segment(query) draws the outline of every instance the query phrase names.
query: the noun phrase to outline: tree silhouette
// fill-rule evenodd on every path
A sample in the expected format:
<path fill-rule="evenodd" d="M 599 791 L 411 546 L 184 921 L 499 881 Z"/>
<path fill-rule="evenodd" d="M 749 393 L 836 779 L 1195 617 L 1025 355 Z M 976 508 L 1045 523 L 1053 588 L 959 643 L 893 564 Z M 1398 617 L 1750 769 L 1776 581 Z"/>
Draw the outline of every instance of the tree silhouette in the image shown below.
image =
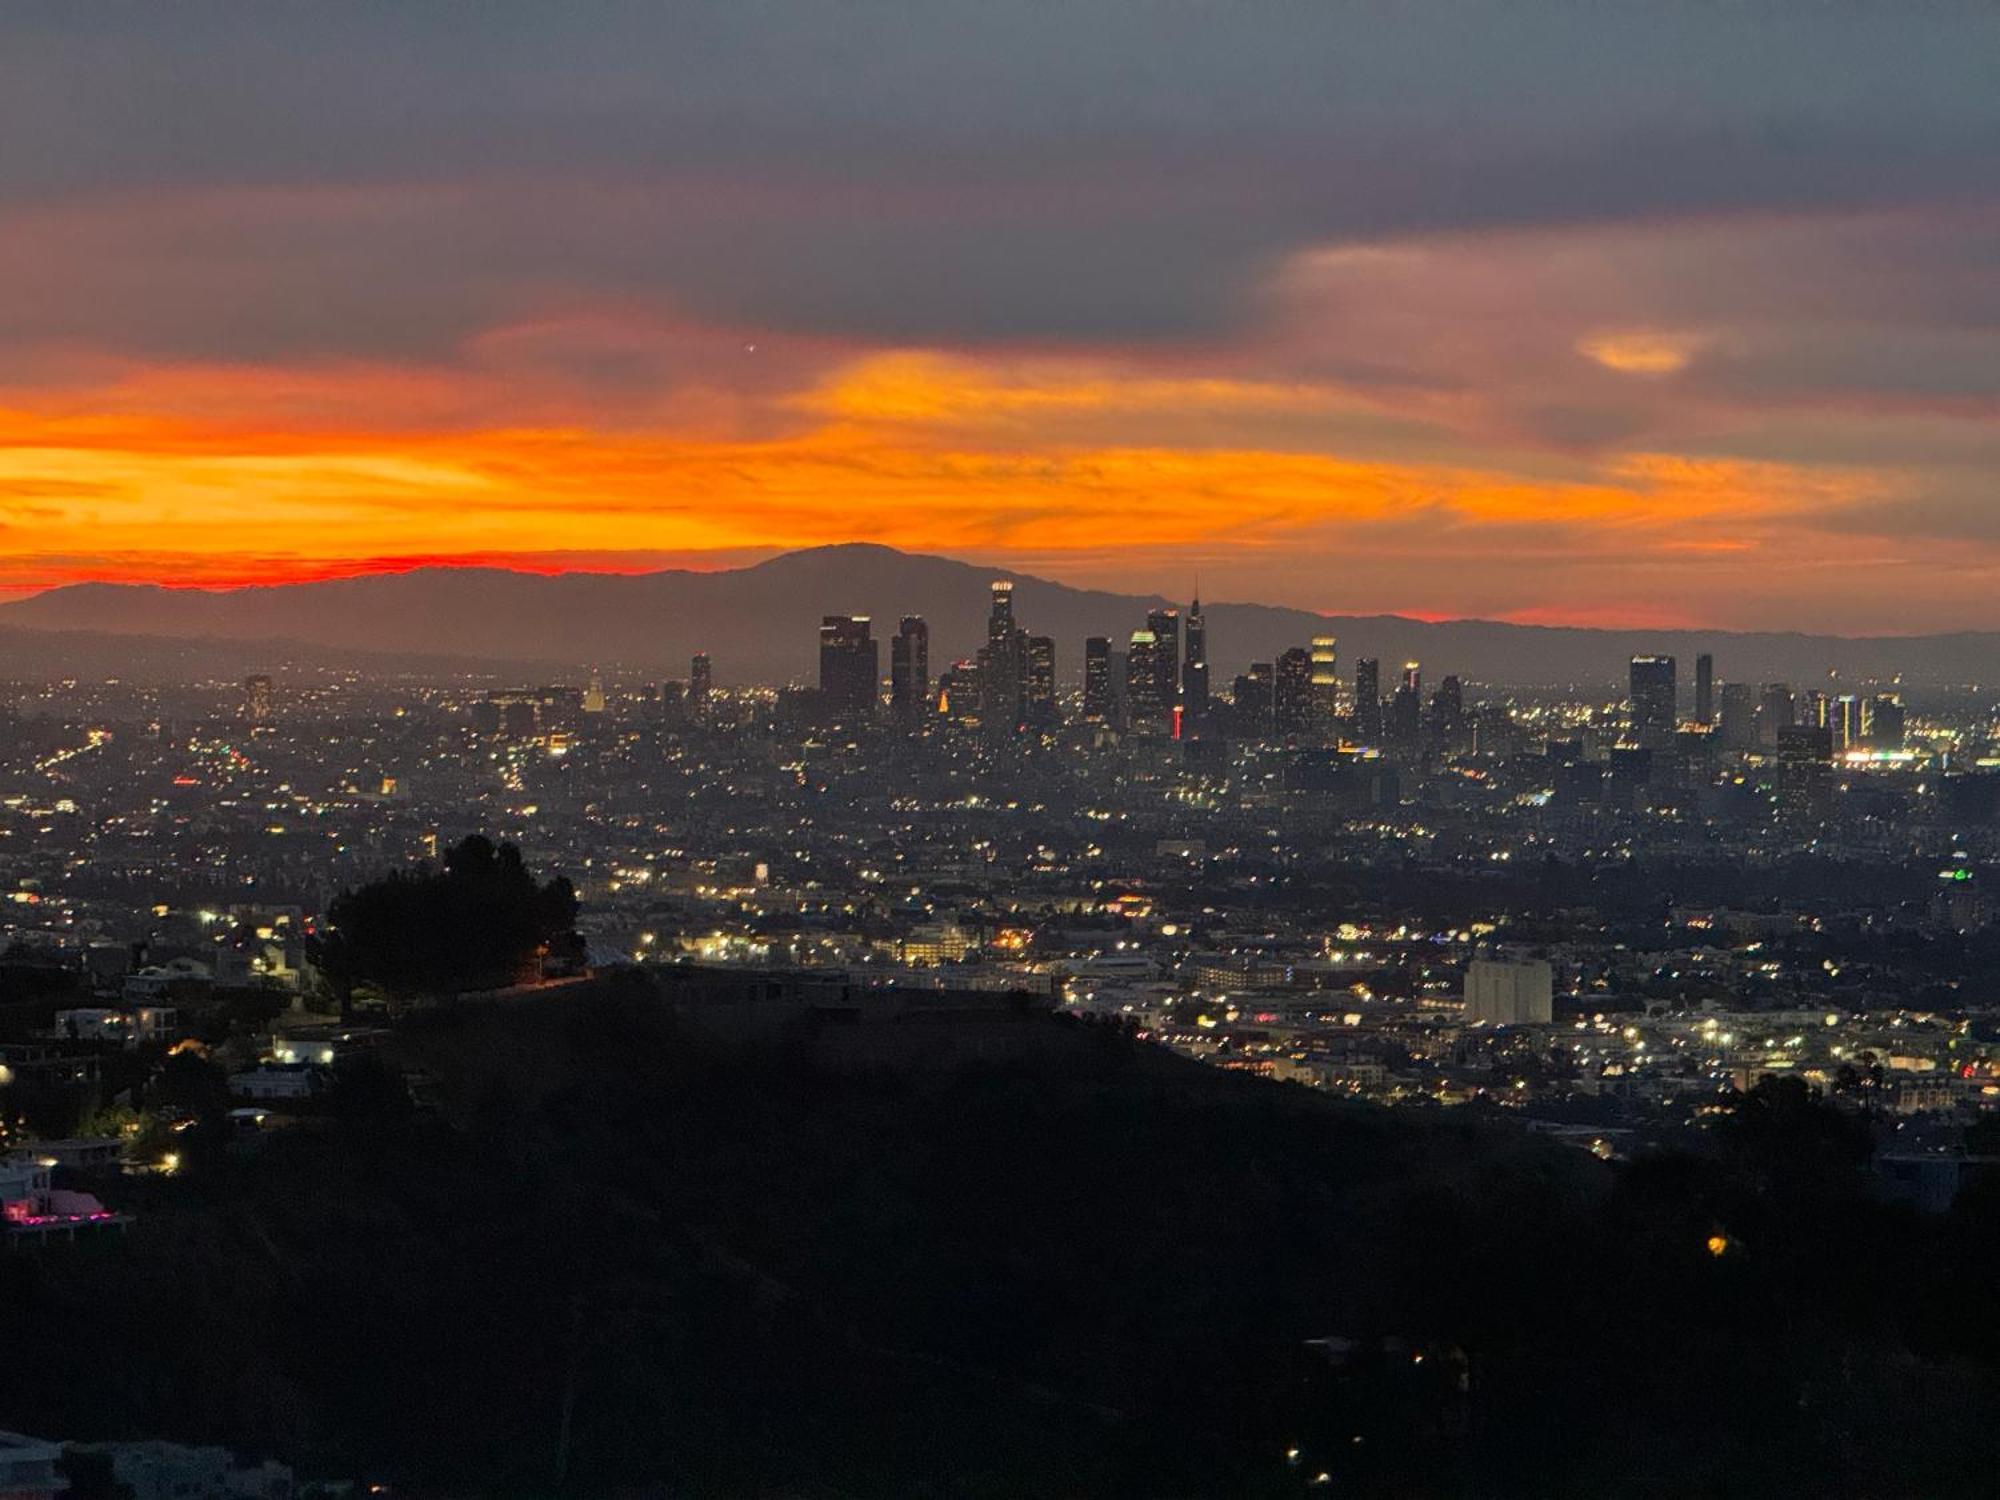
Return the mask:
<path fill-rule="evenodd" d="M 533 977 L 532 960 L 546 943 L 574 929 L 578 902 L 569 879 L 559 876 L 539 885 L 524 867 L 518 849 L 474 834 L 448 851 L 441 870 L 422 864 L 342 894 L 330 906 L 328 929 L 320 938 L 320 963 L 346 993 L 358 984 L 374 984 L 396 1000 L 497 988 Z"/>

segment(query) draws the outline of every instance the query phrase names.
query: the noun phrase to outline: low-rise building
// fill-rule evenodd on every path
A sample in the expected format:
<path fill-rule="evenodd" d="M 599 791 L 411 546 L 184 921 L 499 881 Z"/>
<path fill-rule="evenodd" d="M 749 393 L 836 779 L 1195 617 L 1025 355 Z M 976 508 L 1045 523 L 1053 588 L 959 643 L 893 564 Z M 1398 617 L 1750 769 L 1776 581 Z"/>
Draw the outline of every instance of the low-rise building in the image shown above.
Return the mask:
<path fill-rule="evenodd" d="M 0 1496 L 7 1500 L 55 1500 L 67 1490 L 67 1484 L 58 1467 L 62 1451 L 59 1445 L 11 1432 L 0 1431 Z"/>
<path fill-rule="evenodd" d="M 71 1444 L 68 1451 L 109 1460 L 113 1479 L 135 1500 L 290 1500 L 295 1493 L 294 1475 L 288 1467 L 269 1460 L 257 1465 L 246 1464 L 227 1448 L 206 1446 L 194 1447 L 162 1441 L 142 1441 Z"/>
<path fill-rule="evenodd" d="M 238 1097 L 260 1100 L 299 1100 L 311 1098 L 320 1091 L 321 1074 L 316 1067 L 307 1063 L 263 1064 L 255 1069 L 230 1075 L 228 1080 L 231 1093 Z"/>

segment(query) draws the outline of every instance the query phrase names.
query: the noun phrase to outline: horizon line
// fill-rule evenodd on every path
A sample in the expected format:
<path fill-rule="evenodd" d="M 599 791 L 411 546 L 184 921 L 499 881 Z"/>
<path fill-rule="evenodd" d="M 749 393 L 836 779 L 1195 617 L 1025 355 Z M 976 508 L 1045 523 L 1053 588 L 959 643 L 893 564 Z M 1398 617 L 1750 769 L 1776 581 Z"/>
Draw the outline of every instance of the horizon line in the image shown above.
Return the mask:
<path fill-rule="evenodd" d="M 93 587 L 156 589 L 168 593 L 225 596 L 265 589 L 289 589 L 361 579 L 398 577 L 420 572 L 483 572 L 545 578 L 647 578 L 678 574 L 698 576 L 748 572 L 783 559 L 823 552 L 859 549 L 1007 574 L 1053 588 L 1147 601 L 1176 599 L 1160 591 L 1134 593 L 1069 583 L 1009 564 L 854 539 L 787 547 L 767 546 L 661 551 L 576 550 L 398 554 L 341 559 L 259 559 L 256 571 L 179 580 L 122 568 L 79 570 L 80 576 L 33 584 L 0 584 L 0 610 L 65 591 Z M 1272 610 L 1332 620 L 1392 620 L 1427 626 L 1472 625 L 1518 629 L 1666 635 L 1795 637 L 1841 641 L 1920 640 L 2000 633 L 2000 625 L 1938 631 L 1850 634 L 1796 628 L 1721 626 L 1674 620 L 1601 620 L 1549 617 L 1540 609 L 1493 615 L 1463 615 L 1405 610 L 1336 611 L 1247 599 L 1207 601 L 1203 610 L 1239 608 Z"/>

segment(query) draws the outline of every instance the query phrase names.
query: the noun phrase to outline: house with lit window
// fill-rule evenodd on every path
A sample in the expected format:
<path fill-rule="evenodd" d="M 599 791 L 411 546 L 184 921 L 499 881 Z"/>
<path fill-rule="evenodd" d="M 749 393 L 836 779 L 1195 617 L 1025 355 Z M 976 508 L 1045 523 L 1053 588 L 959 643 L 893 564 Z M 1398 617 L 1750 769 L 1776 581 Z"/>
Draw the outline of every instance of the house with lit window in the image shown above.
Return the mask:
<path fill-rule="evenodd" d="M 0 1160 L 0 1243 L 10 1250 L 54 1237 L 73 1239 L 78 1232 L 117 1228 L 122 1229 L 131 1222 L 130 1216 L 110 1211 L 92 1194 L 54 1188 L 51 1183 L 52 1159 L 23 1155 Z M 0 1484 L 0 1498 L 11 1492 Z"/>

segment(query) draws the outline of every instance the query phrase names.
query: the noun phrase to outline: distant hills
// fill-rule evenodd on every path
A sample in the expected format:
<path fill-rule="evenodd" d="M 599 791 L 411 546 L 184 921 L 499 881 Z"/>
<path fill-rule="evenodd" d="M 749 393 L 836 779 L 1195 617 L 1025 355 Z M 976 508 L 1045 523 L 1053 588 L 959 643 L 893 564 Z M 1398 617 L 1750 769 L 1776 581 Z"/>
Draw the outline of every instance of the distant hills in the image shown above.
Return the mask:
<path fill-rule="evenodd" d="M 1035 577 L 865 543 L 800 550 L 730 571 L 541 575 L 482 569 L 427 569 L 338 580 L 216 590 L 120 584 L 68 585 L 0 607 L 0 670 L 21 677 L 33 668 L 96 672 L 118 652 L 105 637 L 148 638 L 129 649 L 158 668 L 179 658 L 230 671 L 287 659 L 497 664 L 505 669 L 573 672 L 588 665 L 683 677 L 693 651 L 712 653 L 718 683 L 810 681 L 815 670 L 817 625 L 823 613 L 868 613 L 885 639 L 903 614 L 922 614 L 931 624 L 933 670 L 972 652 L 983 637 L 988 582 L 999 576 L 1015 581 L 1015 614 L 1031 631 L 1055 637 L 1061 677 L 1078 676 L 1086 636 L 1127 637 L 1151 608 L 1184 601 L 1079 589 Z M 1556 628 L 1471 620 L 1431 623 L 1398 616 L 1324 616 L 1297 609 L 1207 601 L 1210 652 L 1220 687 L 1242 668 L 1323 633 L 1338 636 L 1344 674 L 1361 655 L 1383 660 L 1385 685 L 1405 660 L 1422 660 L 1429 680 L 1452 671 L 1471 681 L 1529 686 L 1614 684 L 1635 652 L 1679 655 L 1685 683 L 1697 652 L 1713 652 L 1718 680 L 1821 682 L 1832 672 L 1851 685 L 1903 673 L 1912 683 L 1973 683 L 2000 666 L 2000 633 L 1850 638 L 1798 634 Z M 60 665 L 79 653 L 89 665 Z"/>

